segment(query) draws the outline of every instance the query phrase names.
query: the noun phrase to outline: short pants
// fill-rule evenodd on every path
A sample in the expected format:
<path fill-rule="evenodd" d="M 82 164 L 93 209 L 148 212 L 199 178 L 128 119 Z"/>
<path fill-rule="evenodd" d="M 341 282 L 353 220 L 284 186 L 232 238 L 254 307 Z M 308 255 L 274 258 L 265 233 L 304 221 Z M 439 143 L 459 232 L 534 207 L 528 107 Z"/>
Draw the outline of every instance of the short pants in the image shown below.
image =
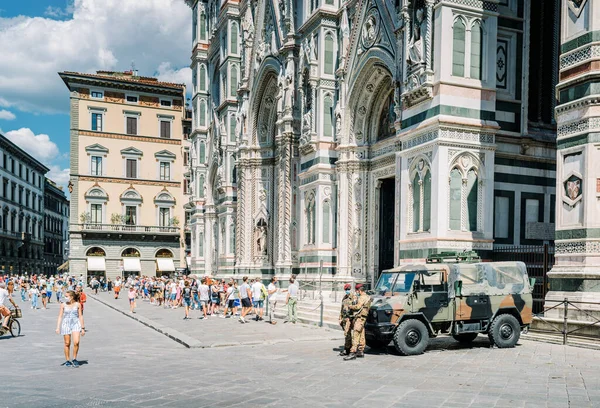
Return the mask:
<path fill-rule="evenodd" d="M 249 298 L 243 298 L 241 299 L 242 307 L 252 307 L 252 304 Z"/>
<path fill-rule="evenodd" d="M 183 300 L 184 306 L 191 307 L 191 298 L 183 298 Z"/>
<path fill-rule="evenodd" d="M 252 302 L 254 303 L 253 304 L 254 308 L 263 308 L 264 306 L 264 300 L 256 300 Z"/>
<path fill-rule="evenodd" d="M 233 308 L 235 307 L 235 301 L 236 300 L 232 299 L 228 301 L 228 308 L 232 309 Z"/>

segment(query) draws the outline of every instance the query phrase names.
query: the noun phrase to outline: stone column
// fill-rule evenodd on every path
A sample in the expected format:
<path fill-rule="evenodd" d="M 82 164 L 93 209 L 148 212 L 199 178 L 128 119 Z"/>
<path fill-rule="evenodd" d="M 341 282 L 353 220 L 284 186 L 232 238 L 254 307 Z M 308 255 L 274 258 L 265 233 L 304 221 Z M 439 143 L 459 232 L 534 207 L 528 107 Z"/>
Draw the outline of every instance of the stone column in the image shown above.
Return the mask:
<path fill-rule="evenodd" d="M 548 275 L 550 290 L 546 296 L 546 307 L 550 307 L 565 298 L 577 302 L 591 302 L 569 305 L 569 319 L 572 326 L 579 327 L 576 321 L 592 321 L 590 316 L 575 307 L 600 318 L 600 306 L 590 303 L 600 301 L 600 151 L 595 145 L 600 141 L 600 86 L 600 64 L 592 59 L 597 46 L 597 35 L 600 29 L 600 0 L 562 1 L 561 20 L 561 42 L 559 64 L 559 80 L 556 90 L 558 101 L 555 113 L 557 124 L 556 217 L 556 257 L 554 267 Z M 546 313 L 547 317 L 560 319 L 563 315 L 563 305 Z M 600 334 L 600 326 L 580 330 L 580 333 Z"/>

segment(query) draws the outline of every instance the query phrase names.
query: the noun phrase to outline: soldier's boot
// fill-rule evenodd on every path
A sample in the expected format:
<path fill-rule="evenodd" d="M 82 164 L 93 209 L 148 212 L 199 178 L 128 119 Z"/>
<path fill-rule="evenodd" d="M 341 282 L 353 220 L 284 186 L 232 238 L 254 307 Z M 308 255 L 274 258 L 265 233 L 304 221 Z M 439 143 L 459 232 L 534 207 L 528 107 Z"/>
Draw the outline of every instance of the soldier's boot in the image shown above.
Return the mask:
<path fill-rule="evenodd" d="M 349 349 L 346 349 L 342 350 L 339 354 L 339 356 L 346 356 L 350 354 L 350 353 Z"/>
<path fill-rule="evenodd" d="M 352 353 L 352 351 L 350 354 L 343 358 L 345 359 L 343 359 L 344 361 L 355 360 L 357 358 L 356 353 Z"/>
<path fill-rule="evenodd" d="M 357 351 L 356 353 L 356 357 L 359 358 L 364 358 L 364 351 Z"/>

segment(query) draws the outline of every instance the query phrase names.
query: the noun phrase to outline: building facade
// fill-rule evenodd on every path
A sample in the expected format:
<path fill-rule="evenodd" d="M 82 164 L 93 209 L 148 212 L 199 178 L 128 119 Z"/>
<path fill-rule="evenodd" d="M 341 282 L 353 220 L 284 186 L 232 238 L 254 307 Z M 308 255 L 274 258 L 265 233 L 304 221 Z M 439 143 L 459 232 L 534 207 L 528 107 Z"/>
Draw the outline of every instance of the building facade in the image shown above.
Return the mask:
<path fill-rule="evenodd" d="M 17 146 L 0 133 L 0 273 L 39 274 L 45 272 L 44 265 L 44 186 L 45 174 L 50 170 Z"/>
<path fill-rule="evenodd" d="M 155 78 L 143 77 L 134 72 L 114 72 L 100 71 L 95 74 L 64 72 L 59 74 L 70 91 L 71 109 L 71 167 L 70 184 L 71 196 L 69 242 L 70 246 L 69 267 L 71 274 L 115 277 L 133 274 L 150 276 L 173 273 L 175 268 L 184 267 L 182 231 L 183 211 L 183 145 L 182 126 L 184 117 L 185 85 L 160 82 Z"/>
<path fill-rule="evenodd" d="M 51 180 L 45 177 L 44 198 L 44 275 L 54 275 L 59 267 L 63 265 L 67 260 L 68 227 L 69 213 L 69 203 L 63 190 L 59 187 Z"/>
<path fill-rule="evenodd" d="M 486 259 L 496 245 L 539 244 L 553 240 L 556 194 L 556 136 L 554 87 L 558 81 L 559 2 L 511 0 L 399 0 L 394 2 L 374 0 L 248 1 L 185 0 L 192 10 L 193 130 L 192 134 L 191 263 L 194 272 L 224 275 L 241 273 L 261 275 L 316 271 L 321 263 L 338 277 L 372 280 L 380 271 L 403 262 L 423 259 L 433 252 L 475 250 Z"/>

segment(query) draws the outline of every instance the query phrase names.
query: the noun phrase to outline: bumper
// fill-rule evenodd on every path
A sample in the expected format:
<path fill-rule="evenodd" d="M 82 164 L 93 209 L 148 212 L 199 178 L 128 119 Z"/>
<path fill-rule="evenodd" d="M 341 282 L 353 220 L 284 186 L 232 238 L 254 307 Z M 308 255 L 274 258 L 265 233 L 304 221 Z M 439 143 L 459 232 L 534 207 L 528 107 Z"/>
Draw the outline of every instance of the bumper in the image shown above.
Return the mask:
<path fill-rule="evenodd" d="M 365 323 L 365 338 L 380 341 L 391 341 L 394 333 L 395 325 L 391 323 Z"/>

